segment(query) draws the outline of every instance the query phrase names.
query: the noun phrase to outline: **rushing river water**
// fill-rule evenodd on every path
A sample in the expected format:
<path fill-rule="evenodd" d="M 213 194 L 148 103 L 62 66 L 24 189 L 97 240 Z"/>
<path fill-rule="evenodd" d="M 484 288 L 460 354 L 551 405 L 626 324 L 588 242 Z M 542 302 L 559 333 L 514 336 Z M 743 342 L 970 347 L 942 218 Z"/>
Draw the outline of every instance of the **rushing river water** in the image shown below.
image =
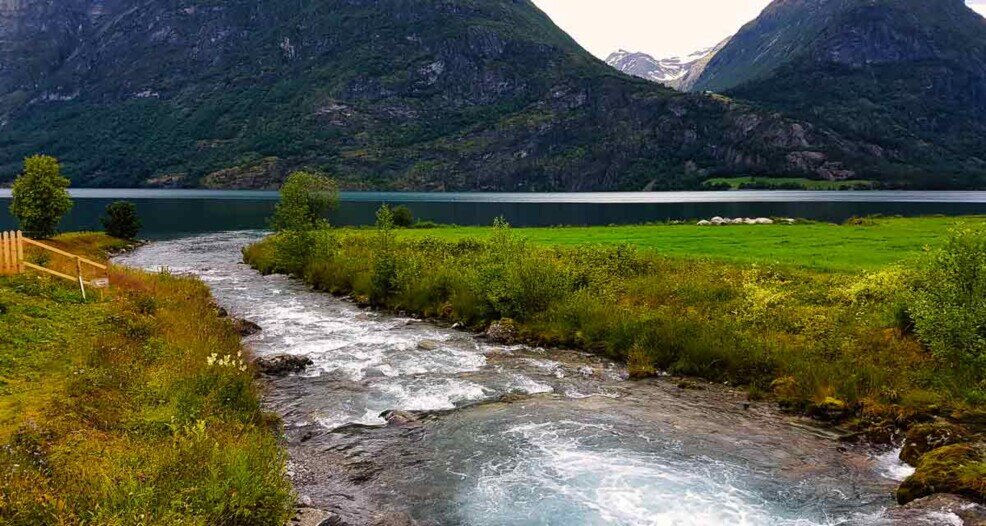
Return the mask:
<path fill-rule="evenodd" d="M 503 216 L 514 226 L 635 224 L 669 220 L 685 220 L 715 217 L 789 217 L 840 222 L 850 217 L 876 214 L 913 216 L 938 214 L 951 215 L 986 214 L 986 192 L 886 191 L 733 191 L 729 192 L 623 192 L 601 193 L 417 193 L 348 192 L 342 194 L 340 206 L 329 219 L 336 225 L 362 225 L 374 223 L 376 210 L 382 203 L 406 204 L 417 218 L 445 224 L 489 225 L 495 217 Z M 278 192 L 256 191 L 117 189 L 74 189 L 75 207 L 61 225 L 64 230 L 100 230 L 100 218 L 107 204 L 122 199 L 134 201 L 145 224 L 141 236 L 150 239 L 167 239 L 197 233 L 264 228 L 276 202 Z M 10 229 L 16 224 L 7 212 L 10 191 L 0 189 L 0 229 Z"/>
<path fill-rule="evenodd" d="M 229 232 L 154 243 L 117 259 L 120 264 L 199 275 L 231 314 L 259 323 L 264 331 L 246 341 L 258 356 L 285 353 L 310 356 L 315 365 L 302 375 L 269 380 L 266 403 L 284 418 L 292 479 L 298 492 L 314 505 L 332 512 L 345 524 L 408 524 L 409 517 L 424 525 L 782 525 L 879 524 L 896 484 L 908 471 L 890 451 L 882 454 L 836 441 L 830 432 L 812 427 L 809 422 L 779 414 L 768 404 L 748 403 L 743 394 L 718 385 L 682 390 L 671 380 L 628 382 L 623 367 L 600 358 L 576 352 L 499 346 L 463 332 L 412 319 L 369 312 L 280 276 L 262 276 L 241 263 L 240 248 L 261 236 L 256 232 Z M 414 413 L 389 420 L 383 414 L 395 410 Z"/>

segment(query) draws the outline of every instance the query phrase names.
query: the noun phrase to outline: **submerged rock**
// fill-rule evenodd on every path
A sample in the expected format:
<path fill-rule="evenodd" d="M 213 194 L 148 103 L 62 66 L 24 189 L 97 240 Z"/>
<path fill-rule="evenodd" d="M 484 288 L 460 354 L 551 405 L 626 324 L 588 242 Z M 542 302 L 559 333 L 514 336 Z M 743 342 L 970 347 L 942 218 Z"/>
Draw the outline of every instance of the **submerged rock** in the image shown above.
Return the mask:
<path fill-rule="evenodd" d="M 397 426 L 401 426 L 409 424 L 418 420 L 417 416 L 409 412 L 396 410 L 385 411 L 381 416 L 383 418 L 387 421 L 388 425 Z"/>
<path fill-rule="evenodd" d="M 961 521 L 956 523 L 966 526 L 986 526 L 986 507 L 971 502 L 958 496 L 949 494 L 940 494 L 916 500 L 904 506 L 887 511 L 883 518 L 889 520 L 892 524 L 925 525 L 949 524 L 946 520 L 953 516 Z"/>
<path fill-rule="evenodd" d="M 302 372 L 308 367 L 313 364 L 312 360 L 306 356 L 284 355 L 257 358 L 254 363 L 260 373 L 272 376 L 284 376 L 289 374 Z"/>
<path fill-rule="evenodd" d="M 417 345 L 418 349 L 430 351 L 438 349 L 440 345 L 438 342 L 431 340 L 421 340 Z"/>
<path fill-rule="evenodd" d="M 900 504 L 907 504 L 918 499 L 939 493 L 955 494 L 981 504 L 986 502 L 986 442 L 975 444 L 957 444 L 943 447 L 925 454 L 921 459 L 914 474 L 902 483 L 896 494 L 897 500 Z"/>
<path fill-rule="evenodd" d="M 965 429 L 944 421 L 939 421 L 930 423 L 913 425 L 907 432 L 905 442 L 900 455 L 901 460 L 916 467 L 923 455 L 933 450 L 946 446 L 969 441 L 969 434 Z"/>
<path fill-rule="evenodd" d="M 259 333 L 263 330 L 260 326 L 253 322 L 239 318 L 233 320 L 234 329 L 243 337 L 248 337 Z"/>

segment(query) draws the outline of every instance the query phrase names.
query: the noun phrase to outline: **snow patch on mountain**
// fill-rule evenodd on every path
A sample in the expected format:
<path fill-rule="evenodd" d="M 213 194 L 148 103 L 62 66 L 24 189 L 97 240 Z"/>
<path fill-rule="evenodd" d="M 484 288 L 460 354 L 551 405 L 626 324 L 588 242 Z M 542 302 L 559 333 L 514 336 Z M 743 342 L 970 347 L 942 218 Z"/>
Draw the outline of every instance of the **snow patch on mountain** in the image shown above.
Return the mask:
<path fill-rule="evenodd" d="M 676 57 L 661 59 L 657 59 L 646 53 L 621 50 L 610 55 L 606 60 L 607 64 L 625 73 L 673 87 L 677 87 L 676 82 L 686 77 L 695 65 L 700 63 L 717 48 L 712 47 L 700 50 L 683 57 Z"/>

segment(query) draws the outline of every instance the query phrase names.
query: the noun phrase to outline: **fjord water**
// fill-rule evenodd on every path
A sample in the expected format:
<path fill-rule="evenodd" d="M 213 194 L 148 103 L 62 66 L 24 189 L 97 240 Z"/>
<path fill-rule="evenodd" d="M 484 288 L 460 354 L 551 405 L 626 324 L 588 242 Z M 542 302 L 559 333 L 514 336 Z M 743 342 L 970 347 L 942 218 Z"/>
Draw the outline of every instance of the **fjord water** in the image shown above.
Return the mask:
<path fill-rule="evenodd" d="M 648 222 L 722 217 L 791 217 L 840 222 L 850 217 L 876 214 L 909 216 L 938 214 L 951 215 L 986 214 L 986 192 L 882 191 L 734 191 L 718 192 L 532 193 L 411 193 L 355 192 L 342 194 L 340 206 L 330 218 L 335 225 L 363 225 L 373 223 L 375 210 L 383 203 L 408 205 L 418 219 L 457 225 L 489 225 L 495 217 L 503 216 L 514 226 L 639 224 Z M 75 206 L 62 224 L 63 230 L 91 230 L 100 228 L 99 218 L 108 203 L 121 199 L 134 200 L 144 224 L 142 236 L 152 239 L 165 239 L 188 234 L 264 228 L 278 197 L 276 192 L 266 191 L 112 189 L 74 189 Z M 16 225 L 8 213 L 9 190 L 0 190 L 0 228 L 9 229 Z"/>
<path fill-rule="evenodd" d="M 240 262 L 242 247 L 263 235 L 258 232 L 226 232 L 155 242 L 116 260 L 120 264 L 199 275 L 231 314 L 258 323 L 264 330 L 246 341 L 257 355 L 290 354 L 309 356 L 315 364 L 304 374 L 268 381 L 266 403 L 284 418 L 290 475 L 299 494 L 352 526 L 411 517 L 426 525 L 688 525 L 692 524 L 771 525 L 872 524 L 889 505 L 896 481 L 908 474 L 892 452 L 877 452 L 839 443 L 829 432 L 775 411 L 770 404 L 748 403 L 744 394 L 715 384 L 684 390 L 667 380 L 628 382 L 624 368 L 602 358 L 577 352 L 500 346 L 457 330 L 422 321 L 367 311 L 282 276 L 262 276 Z"/>

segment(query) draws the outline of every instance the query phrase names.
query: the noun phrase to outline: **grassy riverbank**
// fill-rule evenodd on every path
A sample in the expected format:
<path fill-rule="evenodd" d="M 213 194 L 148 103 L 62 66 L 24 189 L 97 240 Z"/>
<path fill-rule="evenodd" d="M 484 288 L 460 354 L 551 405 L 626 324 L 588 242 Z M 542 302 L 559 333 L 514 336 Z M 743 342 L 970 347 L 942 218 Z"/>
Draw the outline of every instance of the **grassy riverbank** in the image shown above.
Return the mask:
<path fill-rule="evenodd" d="M 501 320 L 521 340 L 538 344 L 582 348 L 626 361 L 634 374 L 642 377 L 660 370 L 748 387 L 755 396 L 773 395 L 786 405 L 826 418 L 841 419 L 852 414 L 904 420 L 927 412 L 977 410 L 986 399 L 982 358 L 976 348 L 953 352 L 934 327 L 948 327 L 954 320 L 935 318 L 928 290 L 954 277 L 935 267 L 936 255 L 921 255 L 925 245 L 943 246 L 952 220 L 930 218 L 918 220 L 882 220 L 860 226 L 808 225 L 749 227 L 654 226 L 575 229 L 447 229 L 392 231 L 343 230 L 279 234 L 245 250 L 245 260 L 263 272 L 291 272 L 319 289 L 388 308 L 448 319 L 479 329 Z M 982 231 L 969 231 L 955 239 L 953 249 L 979 254 Z M 814 258 L 805 266 L 796 265 L 816 244 L 828 248 L 823 266 Z M 941 312 L 965 319 L 964 307 L 940 304 Z M 756 250 L 766 238 L 773 240 L 773 248 Z M 617 239 L 636 243 L 640 248 L 616 244 Z M 672 240 L 695 236 L 679 247 Z M 887 265 L 903 258 L 907 264 Z"/>
<path fill-rule="evenodd" d="M 863 218 L 854 224 L 808 223 L 764 225 L 735 225 L 719 227 L 701 227 L 693 224 L 596 227 L 524 228 L 515 230 L 517 236 L 532 244 L 549 246 L 572 247 L 588 244 L 611 245 L 630 244 L 645 252 L 686 259 L 707 258 L 731 262 L 799 266 L 822 270 L 845 271 L 874 270 L 919 256 L 929 247 L 939 246 L 959 219 L 946 217 L 896 218 Z M 433 229 L 398 230 L 397 235 L 400 239 L 417 240 L 431 238 L 452 241 L 471 239 L 486 240 L 493 234 L 489 227 L 444 227 Z M 964 224 L 986 223 L 986 217 L 976 216 L 960 219 Z"/>
<path fill-rule="evenodd" d="M 0 279 L 0 523 L 13 525 L 84 524 L 282 525 L 290 515 L 293 498 L 284 474 L 284 456 L 277 442 L 276 421 L 261 410 L 251 368 L 244 364 L 239 339 L 230 321 L 219 317 L 206 287 L 196 279 L 111 268 L 112 288 L 103 294 L 92 292 L 84 303 L 76 285 L 28 274 Z M 98 234 L 74 234 L 53 240 L 63 249 L 101 259 L 122 243 Z"/>

